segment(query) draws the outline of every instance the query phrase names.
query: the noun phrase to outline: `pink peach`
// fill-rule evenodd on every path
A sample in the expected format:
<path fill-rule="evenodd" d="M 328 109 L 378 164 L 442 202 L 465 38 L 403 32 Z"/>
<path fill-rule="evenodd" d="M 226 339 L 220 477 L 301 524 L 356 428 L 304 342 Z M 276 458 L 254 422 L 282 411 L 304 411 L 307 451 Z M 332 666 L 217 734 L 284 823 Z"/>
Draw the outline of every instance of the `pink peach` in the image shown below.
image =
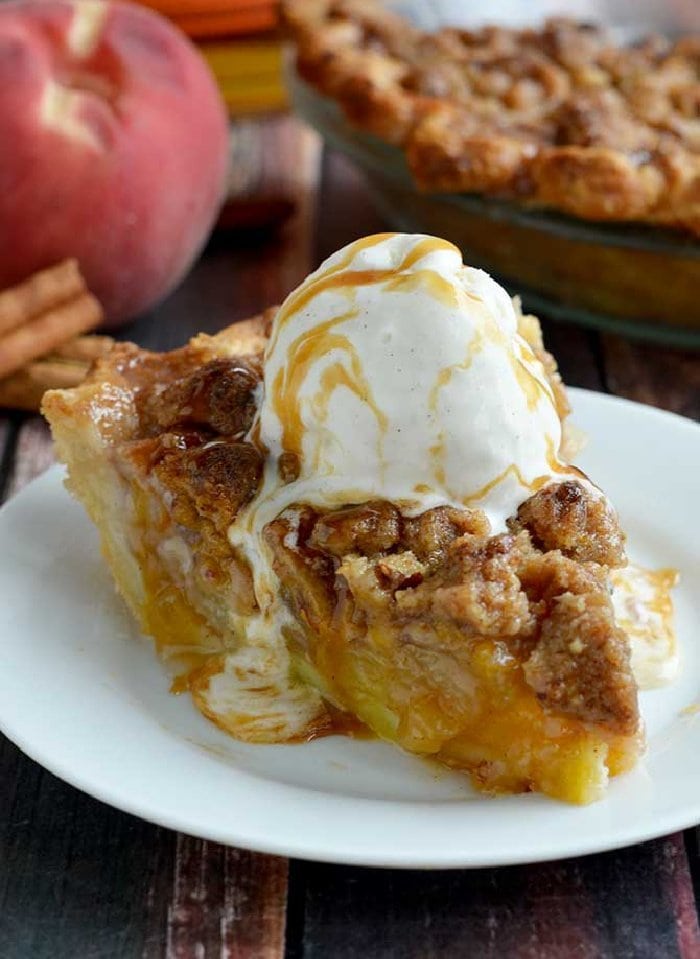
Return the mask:
<path fill-rule="evenodd" d="M 0 4 L 0 288 L 20 280 L 34 271 L 71 255 L 77 258 L 90 288 L 100 299 L 112 325 L 150 308 L 178 283 L 205 242 L 222 199 L 228 162 L 228 132 L 224 106 L 207 66 L 183 34 L 157 14 L 131 3 L 100 0 L 13 0 Z"/>

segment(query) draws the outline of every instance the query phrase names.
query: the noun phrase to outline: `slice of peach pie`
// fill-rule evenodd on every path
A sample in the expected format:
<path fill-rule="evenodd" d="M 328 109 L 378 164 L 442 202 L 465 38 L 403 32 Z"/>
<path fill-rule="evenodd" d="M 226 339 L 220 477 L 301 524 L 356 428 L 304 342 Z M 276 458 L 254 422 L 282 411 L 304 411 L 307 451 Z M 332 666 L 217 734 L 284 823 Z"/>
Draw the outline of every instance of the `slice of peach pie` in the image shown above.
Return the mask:
<path fill-rule="evenodd" d="M 198 708 L 232 736 L 252 742 L 299 741 L 359 724 L 405 749 L 465 771 L 480 790 L 500 793 L 533 790 L 581 804 L 601 796 L 609 777 L 632 767 L 644 746 L 628 636 L 616 620 L 609 582 L 627 563 L 616 513 L 600 490 L 572 464 L 571 434 L 561 428 L 568 407 L 554 361 L 543 349 L 539 327 L 486 274 L 463 265 L 457 248 L 431 237 L 384 233 L 357 241 L 331 257 L 276 309 L 162 356 L 120 343 L 77 389 L 47 393 L 44 405 L 70 485 L 100 530 L 104 556 L 129 607 L 172 670 L 176 690 L 189 689 Z"/>

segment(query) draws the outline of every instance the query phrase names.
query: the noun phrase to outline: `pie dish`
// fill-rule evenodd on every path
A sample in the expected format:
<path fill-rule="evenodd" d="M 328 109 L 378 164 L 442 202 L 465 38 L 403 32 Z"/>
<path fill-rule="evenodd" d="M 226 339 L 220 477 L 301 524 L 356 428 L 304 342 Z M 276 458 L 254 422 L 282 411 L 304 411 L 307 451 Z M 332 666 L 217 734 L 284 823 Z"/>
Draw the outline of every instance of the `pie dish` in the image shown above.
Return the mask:
<path fill-rule="evenodd" d="M 528 312 L 632 337 L 641 337 L 691 349 L 700 343 L 700 307 L 696 292 L 700 283 L 700 245 L 686 233 L 645 225 L 598 223 L 576 219 L 557 212 L 525 207 L 517 202 L 465 193 L 437 194 L 417 190 L 401 150 L 350 124 L 337 102 L 317 91 L 288 65 L 287 82 L 296 114 L 321 134 L 330 148 L 345 155 L 361 172 L 367 184 L 369 196 L 380 215 L 393 229 L 441 235 L 461 248 L 470 263 L 487 271 L 511 292 L 520 295 Z"/>
<path fill-rule="evenodd" d="M 562 423 L 568 412 L 567 398 L 534 317 L 525 316 L 485 274 L 464 267 L 453 245 L 431 237 L 384 234 L 357 241 L 328 260 L 277 309 L 162 356 L 120 343 L 78 389 L 47 393 L 44 405 L 70 485 L 100 530 L 103 553 L 132 612 L 173 670 L 175 691 L 189 690 L 201 712 L 239 740 L 264 743 L 298 741 L 338 732 L 374 735 L 469 773 L 475 787 L 491 793 L 538 791 L 579 804 L 601 798 L 609 778 L 634 766 L 644 742 L 627 634 L 617 624 L 609 587 L 609 571 L 625 567 L 624 537 L 610 502 L 571 462 L 577 439 Z M 454 492 L 466 473 L 475 493 Z M 496 471 L 483 485 L 482 467 Z M 662 580 L 666 597 L 673 577 Z"/>
<path fill-rule="evenodd" d="M 629 45 L 615 44 L 602 28 L 560 18 L 549 20 L 540 30 L 490 27 L 470 31 L 447 27 L 427 34 L 371 0 L 287 0 L 284 13 L 297 47 L 297 69 L 303 78 L 339 103 L 352 123 L 403 149 L 416 183 L 426 191 L 478 193 L 512 199 L 524 205 L 552 208 L 586 220 L 658 224 L 699 233 L 700 131 L 697 118 L 699 38 L 690 36 L 671 41 L 655 35 Z"/>

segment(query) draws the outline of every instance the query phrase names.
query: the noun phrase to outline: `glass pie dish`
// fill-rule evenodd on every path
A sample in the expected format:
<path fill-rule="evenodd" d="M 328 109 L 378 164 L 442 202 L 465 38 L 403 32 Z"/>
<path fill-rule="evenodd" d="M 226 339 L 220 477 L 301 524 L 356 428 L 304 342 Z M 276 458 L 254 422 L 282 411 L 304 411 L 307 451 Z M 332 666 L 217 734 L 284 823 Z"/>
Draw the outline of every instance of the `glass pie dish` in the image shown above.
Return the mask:
<path fill-rule="evenodd" d="M 294 109 L 329 145 L 347 155 L 364 173 L 374 204 L 395 230 L 440 235 L 459 245 L 468 263 L 488 271 L 513 294 L 520 294 L 527 309 L 557 318 L 627 335 L 685 347 L 700 347 L 700 241 L 675 230 L 632 224 L 600 224 L 497 199 L 469 194 L 430 194 L 417 190 L 401 150 L 351 125 L 336 102 L 324 96 L 297 75 L 291 58 L 287 66 L 287 81 Z"/>

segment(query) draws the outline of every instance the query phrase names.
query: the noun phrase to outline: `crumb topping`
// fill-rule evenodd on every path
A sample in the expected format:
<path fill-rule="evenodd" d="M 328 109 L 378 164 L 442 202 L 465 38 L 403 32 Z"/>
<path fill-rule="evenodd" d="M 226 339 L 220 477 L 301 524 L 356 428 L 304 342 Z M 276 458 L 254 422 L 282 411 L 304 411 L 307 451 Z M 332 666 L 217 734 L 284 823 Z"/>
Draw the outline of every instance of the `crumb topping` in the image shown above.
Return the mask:
<path fill-rule="evenodd" d="M 404 518 L 393 504 L 373 502 L 323 514 L 304 506 L 303 520 L 295 527 L 286 513 L 268 526 L 265 533 L 287 601 L 299 620 L 319 628 L 332 620 L 342 629 L 334 610 L 339 603 L 352 608 L 347 621 L 358 624 L 381 621 L 382 629 L 411 642 L 417 627 L 423 644 L 439 646 L 446 629 L 463 645 L 476 644 L 486 638 L 500 641 L 520 663 L 526 681 L 546 711 L 605 726 L 615 733 L 632 734 L 638 725 L 636 686 L 631 672 L 628 636 L 617 626 L 608 590 L 607 567 L 597 562 L 570 557 L 557 548 L 536 545 L 527 529 L 491 536 L 483 512 L 437 508 L 415 518 Z M 619 539 L 611 518 L 609 526 L 598 530 L 599 552 L 608 555 L 615 547 L 602 544 L 606 535 Z"/>
<path fill-rule="evenodd" d="M 525 528 L 530 532 L 535 543 L 544 550 L 559 549 L 564 555 L 581 562 L 594 562 L 613 568 L 625 565 L 624 538 L 615 513 L 610 504 L 602 495 L 596 495 L 579 481 L 569 480 L 564 482 L 547 486 L 525 501 L 519 508 L 516 519 L 511 522 L 511 529 Z"/>

